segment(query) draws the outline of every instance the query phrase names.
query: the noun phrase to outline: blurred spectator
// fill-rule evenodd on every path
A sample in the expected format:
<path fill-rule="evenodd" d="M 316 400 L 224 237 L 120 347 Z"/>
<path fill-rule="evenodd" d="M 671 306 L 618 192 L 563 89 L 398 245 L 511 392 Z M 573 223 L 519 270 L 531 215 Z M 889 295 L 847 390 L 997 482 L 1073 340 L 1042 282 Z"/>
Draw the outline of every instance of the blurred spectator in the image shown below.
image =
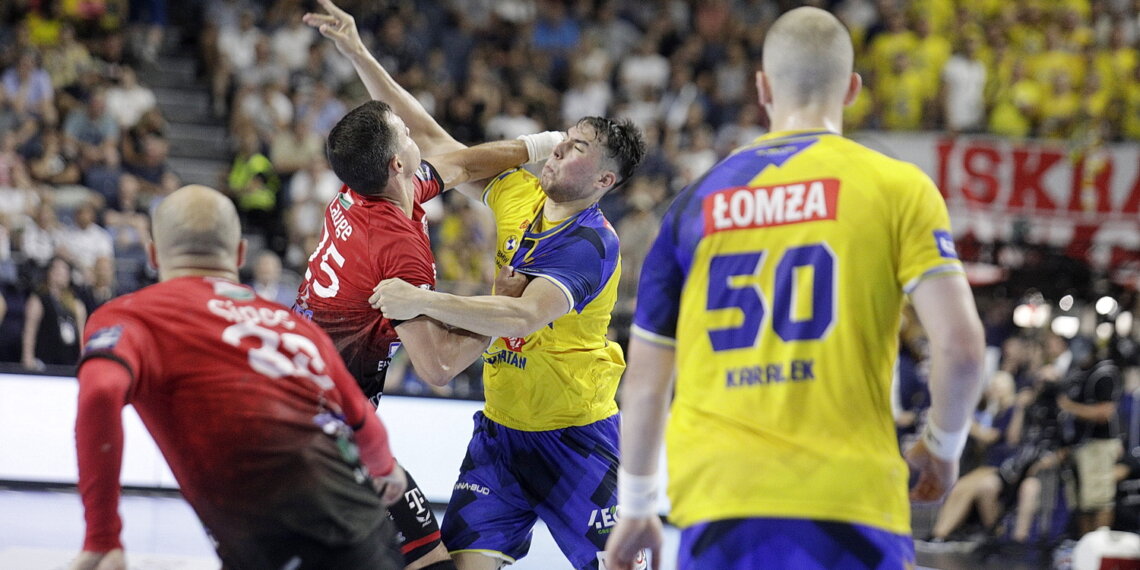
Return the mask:
<path fill-rule="evenodd" d="M 665 88 L 669 79 L 670 69 L 669 61 L 657 49 L 657 39 L 648 35 L 642 38 L 633 54 L 626 56 L 618 66 L 618 74 L 619 86 L 623 94 L 628 97 L 643 93 L 647 90 L 651 93 L 659 92 Z"/>
<path fill-rule="evenodd" d="M 17 113 L 29 113 L 50 124 L 55 123 L 56 115 L 53 105 L 54 92 L 49 74 L 39 66 L 39 54 L 29 49 L 20 54 L 15 66 L 7 69 L 0 78 L 0 83 L 7 95 L 7 101 Z"/>
<path fill-rule="evenodd" d="M 58 89 L 76 83 L 82 71 L 96 65 L 87 47 L 77 40 L 74 26 L 65 23 L 60 30 L 60 43 L 44 51 L 43 68 L 51 78 L 52 86 Z"/>
<path fill-rule="evenodd" d="M 290 176 L 319 159 L 323 159 L 325 151 L 324 140 L 312 130 L 310 120 L 293 120 L 287 127 L 280 130 L 271 138 L 269 158 L 278 173 L 283 176 Z M 295 196 L 290 193 L 291 198 L 295 200 Z"/>
<path fill-rule="evenodd" d="M 56 254 L 68 260 L 79 275 L 78 283 L 83 284 L 93 283 L 95 266 L 100 258 L 114 259 L 113 241 L 109 232 L 96 223 L 96 205 L 89 201 L 79 205 L 74 214 L 74 224 L 63 231 L 60 240 L 56 245 Z"/>
<path fill-rule="evenodd" d="M 257 133 L 262 144 L 267 145 L 282 131 L 287 130 L 290 123 L 294 118 L 294 107 L 292 102 L 283 91 L 283 82 L 272 81 L 258 86 L 246 86 L 239 91 L 233 123 L 249 123 Z M 240 130 L 235 127 L 234 131 Z"/>
<path fill-rule="evenodd" d="M 71 282 L 71 267 L 64 259 L 57 257 L 51 260 L 45 279 L 28 298 L 26 304 L 21 363 L 28 370 L 42 370 L 45 364 L 66 365 L 76 364 L 81 346 L 80 332 L 85 324 L 87 311 L 76 295 Z"/>
<path fill-rule="evenodd" d="M 1095 355 L 1090 354 L 1068 380 L 1068 388 L 1056 398 L 1059 409 L 1073 419 L 1076 445 L 1073 454 L 1076 466 L 1078 499 L 1076 507 L 1079 534 L 1083 535 L 1102 526 L 1111 526 L 1116 490 L 1116 481 L 1113 475 L 1113 465 L 1121 458 L 1122 450 L 1117 414 L 1117 408 L 1122 392 L 1121 370 L 1109 361 L 1095 362 Z"/>
<path fill-rule="evenodd" d="M 54 207 L 49 201 L 40 203 L 29 220 L 22 224 L 21 240 L 19 249 L 23 256 L 27 265 L 24 270 L 32 282 L 38 282 L 46 270 L 49 262 L 56 254 L 56 246 L 64 240 L 63 228 L 59 221 Z"/>
<path fill-rule="evenodd" d="M 272 33 L 270 43 L 274 59 L 290 73 L 297 71 L 304 67 L 317 34 L 314 30 L 302 22 L 303 10 L 298 6 L 289 10 L 285 24 Z"/>
<path fill-rule="evenodd" d="M 882 127 L 888 130 L 917 130 L 923 122 L 926 103 L 925 96 L 927 92 L 922 75 L 911 66 L 909 53 L 900 51 L 894 55 L 890 69 L 886 72 L 877 72 L 876 76 L 880 81 L 875 92 L 878 97 Z"/>
<path fill-rule="evenodd" d="M 945 127 L 953 133 L 972 132 L 979 131 L 986 125 L 984 91 L 986 83 L 986 66 L 977 58 L 978 40 L 970 35 L 961 40 L 961 46 L 946 62 L 941 72 L 943 114 Z"/>
<path fill-rule="evenodd" d="M 246 129 L 238 135 L 238 149 L 227 177 L 229 193 L 234 200 L 243 221 L 243 226 L 249 232 L 259 234 L 265 238 L 265 246 L 283 249 L 283 245 L 272 243 L 280 230 L 277 212 L 280 181 L 271 161 L 261 151 L 261 145 L 256 132 L 251 129 Z"/>
<path fill-rule="evenodd" d="M 156 108 L 157 102 L 153 91 L 139 83 L 134 69 L 128 66 L 121 66 L 119 70 L 117 82 L 106 90 L 106 102 L 108 113 L 114 118 L 121 129 L 128 129 L 134 126 L 146 112 Z"/>
<path fill-rule="evenodd" d="M 1073 87 L 1070 77 L 1067 73 L 1061 72 L 1053 76 L 1046 98 L 1047 103 L 1041 106 L 1041 120 L 1039 129 L 1037 134 L 1043 138 L 1062 139 L 1069 137 L 1073 133 L 1080 109 L 1081 102 L 1079 94 Z"/>
<path fill-rule="evenodd" d="M 288 192 L 290 199 L 290 209 L 286 219 L 289 230 L 289 246 L 286 259 L 291 267 L 301 267 L 310 252 L 315 251 L 321 233 L 323 221 L 322 214 L 325 208 L 341 189 L 342 184 L 328 165 L 326 156 L 322 153 L 313 157 L 303 169 L 296 172 L 289 181 Z"/>
<path fill-rule="evenodd" d="M 291 272 L 283 270 L 280 257 L 274 252 L 266 250 L 259 253 L 253 263 L 252 277 L 248 283 L 261 298 L 291 307 L 297 297 L 300 278 Z"/>
<path fill-rule="evenodd" d="M 323 83 L 316 83 L 314 87 L 311 97 L 307 100 L 298 104 L 295 109 L 294 120 L 310 122 L 315 133 L 322 137 L 326 136 L 332 128 L 344 115 L 347 111 L 345 104 L 335 96 L 330 87 Z"/>
<path fill-rule="evenodd" d="M 74 152 L 78 159 L 84 185 L 96 191 L 106 199 L 112 199 L 118 190 L 119 178 L 121 174 L 121 158 L 119 153 L 120 129 L 114 118 L 107 112 L 106 91 L 100 86 L 90 93 L 88 101 L 82 108 L 73 109 L 67 116 L 62 129 L 65 153 Z"/>
<path fill-rule="evenodd" d="M 624 193 L 624 197 L 628 208 L 616 226 L 616 230 L 621 237 L 620 250 L 622 261 L 622 270 L 618 286 L 618 304 L 614 311 L 623 311 L 631 315 L 636 304 L 637 286 L 644 260 L 657 235 L 661 219 L 659 213 L 655 210 L 663 201 L 665 186 L 660 180 L 638 175 L 632 179 Z"/>
<path fill-rule="evenodd" d="M 544 129 L 537 121 L 531 118 L 527 111 L 525 103 L 520 98 L 508 98 L 505 102 L 503 112 L 488 119 L 486 127 L 486 134 L 491 140 L 508 139 L 514 139 L 518 136 L 540 132 Z"/>

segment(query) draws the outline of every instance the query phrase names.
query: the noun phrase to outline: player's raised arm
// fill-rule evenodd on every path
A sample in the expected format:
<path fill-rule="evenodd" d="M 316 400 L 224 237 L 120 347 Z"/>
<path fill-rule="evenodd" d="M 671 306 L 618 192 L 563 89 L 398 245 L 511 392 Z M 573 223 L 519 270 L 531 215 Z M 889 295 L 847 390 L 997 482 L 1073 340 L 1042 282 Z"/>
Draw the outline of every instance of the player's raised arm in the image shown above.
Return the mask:
<path fill-rule="evenodd" d="M 334 42 L 338 50 L 350 60 L 372 98 L 389 104 L 395 113 L 403 119 L 411 131 L 412 138 L 420 147 L 426 157 L 461 149 L 466 146 L 456 140 L 432 117 L 415 97 L 395 81 L 388 71 L 384 69 L 368 50 L 360 38 L 353 16 L 338 7 L 330 0 L 317 0 L 327 14 L 308 13 L 303 16 L 303 21 Z"/>
<path fill-rule="evenodd" d="M 448 327 L 437 320 L 421 316 L 402 322 L 396 326 L 396 330 L 418 376 L 430 385 L 442 387 L 479 357 L 491 342 L 491 337 L 455 328 Z"/>
<path fill-rule="evenodd" d="M 522 136 L 519 140 L 489 142 L 431 157 L 429 161 L 436 169 L 442 179 L 444 188 L 449 189 L 468 182 L 482 182 L 511 168 L 527 163 L 540 162 L 549 157 L 555 146 L 564 139 L 565 134 L 558 130 Z M 481 200 L 482 184 L 475 184 L 474 195 L 466 188 L 459 188 L 463 193 L 476 200 Z"/>

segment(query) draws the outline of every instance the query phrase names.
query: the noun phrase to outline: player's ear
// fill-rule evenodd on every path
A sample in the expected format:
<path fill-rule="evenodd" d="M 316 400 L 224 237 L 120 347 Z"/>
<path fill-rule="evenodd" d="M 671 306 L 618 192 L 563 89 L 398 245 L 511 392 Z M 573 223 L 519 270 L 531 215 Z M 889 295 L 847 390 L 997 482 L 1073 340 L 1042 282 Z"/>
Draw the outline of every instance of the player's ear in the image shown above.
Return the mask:
<path fill-rule="evenodd" d="M 845 107 L 850 105 L 854 102 L 862 88 L 862 81 L 861 76 L 857 73 L 853 72 L 850 77 L 843 103 Z"/>
<path fill-rule="evenodd" d="M 765 107 L 771 104 L 772 100 L 771 95 L 771 90 L 766 76 L 764 72 L 761 70 L 756 72 L 755 80 L 758 96 L 758 101 L 761 107 Z"/>
<path fill-rule="evenodd" d="M 404 168 L 403 162 L 398 154 L 393 156 L 389 163 L 389 168 L 392 172 L 397 173 L 402 172 Z"/>
<path fill-rule="evenodd" d="M 237 254 L 236 263 L 237 268 L 244 267 L 247 256 L 248 248 L 248 239 L 242 238 L 239 242 L 236 254 Z"/>
<path fill-rule="evenodd" d="M 155 244 L 153 240 L 148 240 L 145 245 L 147 259 L 152 268 L 158 271 L 159 266 Z"/>
<path fill-rule="evenodd" d="M 600 174 L 595 185 L 596 188 L 603 188 L 608 189 L 615 185 L 618 179 L 617 175 L 615 172 L 608 170 L 604 170 Z"/>

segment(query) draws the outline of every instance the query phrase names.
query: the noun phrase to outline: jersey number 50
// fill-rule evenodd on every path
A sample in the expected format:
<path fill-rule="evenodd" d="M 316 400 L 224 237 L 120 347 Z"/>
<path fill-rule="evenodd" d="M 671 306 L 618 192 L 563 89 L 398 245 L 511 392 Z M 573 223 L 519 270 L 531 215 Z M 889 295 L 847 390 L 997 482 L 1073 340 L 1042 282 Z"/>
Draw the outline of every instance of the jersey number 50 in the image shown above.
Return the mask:
<path fill-rule="evenodd" d="M 819 340 L 830 330 L 835 317 L 835 255 L 825 243 L 818 243 L 787 249 L 776 266 L 772 296 L 772 329 L 784 341 Z M 710 260 L 706 309 L 710 311 L 735 308 L 743 312 L 744 320 L 739 326 L 708 330 L 713 350 L 719 351 L 751 347 L 755 345 L 767 311 L 763 292 L 757 284 L 738 286 L 732 285 L 732 277 L 758 274 L 766 255 L 765 251 L 717 255 Z M 796 320 L 797 268 L 812 267 L 811 300 L 811 315 L 804 319 Z"/>

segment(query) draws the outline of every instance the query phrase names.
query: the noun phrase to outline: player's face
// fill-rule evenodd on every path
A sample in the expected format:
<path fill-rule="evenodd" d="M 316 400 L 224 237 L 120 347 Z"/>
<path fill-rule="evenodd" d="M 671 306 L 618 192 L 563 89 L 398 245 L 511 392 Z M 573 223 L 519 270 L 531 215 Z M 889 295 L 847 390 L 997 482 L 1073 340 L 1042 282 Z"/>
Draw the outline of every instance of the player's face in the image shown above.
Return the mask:
<path fill-rule="evenodd" d="M 420 149 L 410 134 L 410 130 L 399 116 L 393 113 L 389 113 L 389 120 L 394 130 L 399 133 L 397 145 L 398 145 L 397 155 L 403 159 L 406 168 L 408 168 L 413 172 L 418 168 L 422 158 Z"/>
<path fill-rule="evenodd" d="M 600 189 L 597 184 L 609 162 L 604 155 L 604 150 L 598 139 L 597 133 L 588 126 L 574 126 L 569 129 L 565 140 L 556 145 L 551 156 L 543 167 L 540 177 L 541 184 L 548 197 L 557 202 L 568 202 L 586 197 Z"/>

